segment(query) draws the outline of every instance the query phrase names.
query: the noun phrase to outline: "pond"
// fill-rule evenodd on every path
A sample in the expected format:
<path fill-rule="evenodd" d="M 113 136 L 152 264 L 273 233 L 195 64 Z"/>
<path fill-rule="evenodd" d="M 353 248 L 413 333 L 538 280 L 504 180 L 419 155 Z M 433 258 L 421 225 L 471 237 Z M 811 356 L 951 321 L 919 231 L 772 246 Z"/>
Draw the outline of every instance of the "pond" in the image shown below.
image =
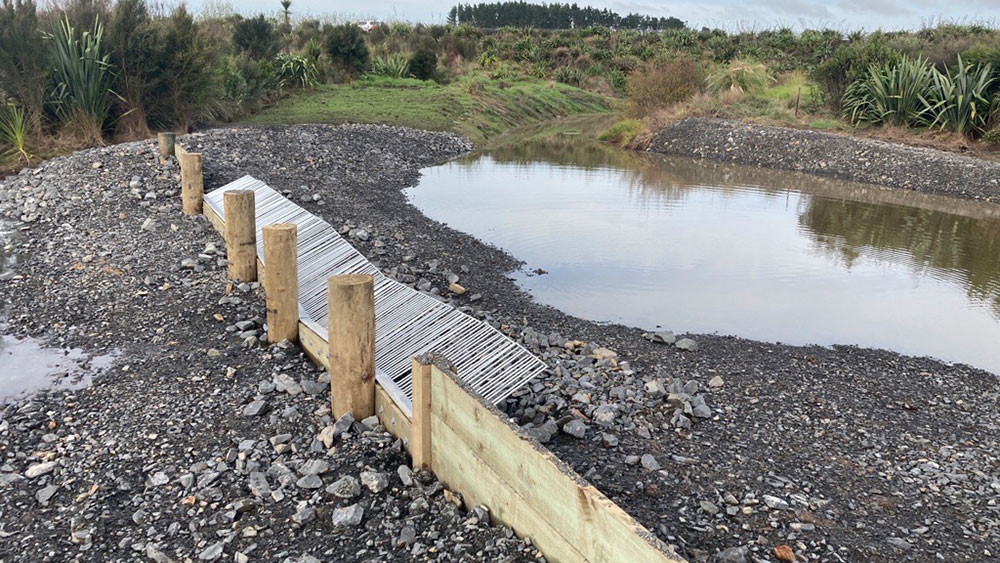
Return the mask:
<path fill-rule="evenodd" d="M 515 279 L 535 300 L 584 319 L 679 332 L 729 334 L 758 340 L 797 344 L 852 344 L 965 363 L 1000 374 L 1000 207 L 784 172 L 620 151 L 594 144 L 524 143 L 425 169 L 419 185 L 406 191 L 411 202 L 427 216 L 504 249 L 526 263 Z"/>

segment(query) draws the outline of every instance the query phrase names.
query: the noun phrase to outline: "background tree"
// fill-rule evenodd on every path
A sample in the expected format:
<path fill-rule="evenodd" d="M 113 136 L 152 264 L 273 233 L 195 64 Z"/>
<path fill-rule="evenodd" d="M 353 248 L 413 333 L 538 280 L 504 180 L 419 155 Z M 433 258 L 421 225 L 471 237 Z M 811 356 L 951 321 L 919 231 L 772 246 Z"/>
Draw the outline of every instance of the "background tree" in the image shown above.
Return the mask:
<path fill-rule="evenodd" d="M 362 31 L 354 24 L 343 24 L 336 26 L 324 26 L 325 38 L 324 45 L 326 53 L 334 64 L 338 64 L 346 71 L 352 74 L 359 74 L 368 68 L 370 60 L 370 53 Z"/>
<path fill-rule="evenodd" d="M 271 22 L 267 20 L 262 13 L 254 17 L 237 21 L 233 27 L 232 41 L 235 48 L 255 60 L 273 57 L 278 51 L 278 37 Z"/>

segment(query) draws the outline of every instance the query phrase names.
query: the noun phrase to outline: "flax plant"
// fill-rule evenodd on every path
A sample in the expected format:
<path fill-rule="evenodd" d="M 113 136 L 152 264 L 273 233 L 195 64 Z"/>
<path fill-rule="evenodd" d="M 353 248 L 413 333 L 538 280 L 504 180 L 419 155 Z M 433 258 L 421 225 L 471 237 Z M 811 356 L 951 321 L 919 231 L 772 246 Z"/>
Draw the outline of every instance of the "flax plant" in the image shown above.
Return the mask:
<path fill-rule="evenodd" d="M 112 106 L 112 87 L 114 76 L 109 64 L 109 55 L 102 49 L 103 27 L 97 18 L 92 30 L 84 32 L 78 40 L 68 18 L 64 16 L 55 33 L 48 35 L 50 54 L 54 67 L 55 88 L 52 98 L 55 113 L 64 124 L 76 129 L 85 140 L 101 143 L 103 139 L 103 130 Z"/>

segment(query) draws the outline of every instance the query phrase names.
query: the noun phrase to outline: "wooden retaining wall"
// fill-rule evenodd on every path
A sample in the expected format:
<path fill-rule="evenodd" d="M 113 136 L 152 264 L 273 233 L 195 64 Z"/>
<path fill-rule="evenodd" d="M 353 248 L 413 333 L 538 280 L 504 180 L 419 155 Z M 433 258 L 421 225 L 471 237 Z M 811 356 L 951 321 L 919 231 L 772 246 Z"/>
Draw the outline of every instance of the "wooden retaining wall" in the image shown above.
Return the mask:
<path fill-rule="evenodd" d="M 494 521 L 511 527 L 520 537 L 529 537 L 550 562 L 676 563 L 685 561 L 615 504 L 476 393 L 462 385 L 445 359 L 428 354 L 414 360 L 412 412 L 406 412 L 392 397 L 394 390 L 375 381 L 375 412 L 384 428 L 402 441 L 417 466 L 431 470 L 450 490 L 460 492 L 467 507 L 486 505 Z M 305 353 L 317 364 L 329 370 L 329 345 L 314 326 L 298 321 L 298 340 Z M 225 222 L 206 204 L 202 212 L 218 232 L 225 238 Z M 257 259 L 257 278 L 265 281 L 265 265 Z M 198 188 L 202 181 L 187 179 Z M 180 144 L 178 153 L 187 154 Z"/>

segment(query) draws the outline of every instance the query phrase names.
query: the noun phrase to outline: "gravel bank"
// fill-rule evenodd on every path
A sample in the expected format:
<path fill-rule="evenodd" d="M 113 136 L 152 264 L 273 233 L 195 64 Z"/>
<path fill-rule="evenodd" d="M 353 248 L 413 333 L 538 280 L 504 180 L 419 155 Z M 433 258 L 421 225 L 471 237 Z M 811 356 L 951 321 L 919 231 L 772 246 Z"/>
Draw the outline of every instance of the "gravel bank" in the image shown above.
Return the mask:
<path fill-rule="evenodd" d="M 19 260 L 0 288 L 11 333 L 45 337 L 51 345 L 119 354 L 111 372 L 83 391 L 45 393 L 0 408 L 0 561 L 337 561 L 362 560 L 507 561 L 534 560 L 535 550 L 506 529 L 491 527 L 484 512 L 459 510 L 430 475 L 410 473 L 399 443 L 370 421 L 332 420 L 329 410 L 329 381 L 294 347 L 261 345 L 264 310 L 258 286 L 227 287 L 222 243 L 204 219 L 180 214 L 176 161 L 159 162 L 152 143 L 134 143 L 80 153 L 45 163 L 0 183 L 0 212 L 17 222 Z M 467 150 L 465 142 L 450 136 L 379 127 L 303 130 L 302 139 L 323 140 L 313 173 L 334 185 L 353 183 L 393 189 L 412 179 L 416 169 Z M 207 168 L 214 171 L 223 157 L 233 165 L 241 158 L 214 147 L 208 150 Z M 281 165 L 272 152 L 247 155 L 259 162 Z M 256 146 L 258 134 L 243 134 L 247 144 Z M 212 137 L 222 139 L 240 135 L 218 131 Z"/>
<path fill-rule="evenodd" d="M 820 132 L 758 125 L 727 120 L 704 118 L 687 118 L 661 131 L 652 141 L 648 150 L 659 153 L 702 158 L 810 173 L 840 179 L 991 202 L 1000 203 L 1000 164 L 931 149 L 910 147 L 881 141 Z"/>
<path fill-rule="evenodd" d="M 341 228 L 363 252 L 395 278 L 453 302 L 519 339 L 547 360 L 552 371 L 506 403 L 505 409 L 556 453 L 681 553 L 697 561 L 987 561 L 1000 554 L 1000 384 L 993 373 L 875 350 L 785 346 L 710 335 L 644 335 L 636 329 L 585 322 L 531 302 L 506 275 L 518 265 L 514 258 L 426 218 L 406 203 L 400 188 L 417 183 L 418 168 L 468 150 L 468 145 L 448 135 L 366 126 L 302 126 L 209 131 L 185 140 L 204 152 L 207 189 L 249 172 Z M 237 287 L 227 296 L 221 242 L 203 219 L 180 216 L 175 163 L 158 164 L 150 142 L 90 151 L 48 163 L 0 184 L 0 212 L 26 220 L 13 279 L 0 283 L 13 331 L 99 352 L 120 350 L 115 370 L 83 391 L 38 396 L 0 410 L 0 440 L 6 453 L 0 471 L 0 558 L 115 560 L 232 556 L 279 560 L 307 555 L 324 560 L 454 559 L 513 560 L 532 557 L 534 552 L 503 529 L 484 526 L 482 516 L 454 509 L 432 481 L 409 486 L 396 472 L 406 459 L 380 430 L 330 420 L 325 380 L 296 350 L 260 346 L 261 299 L 256 287 Z M 385 475 L 389 487 L 369 489 L 364 472 Z M 347 477 L 359 479 L 360 495 L 341 499 L 338 490 L 355 491 Z M 357 528 L 334 528 L 334 519 L 346 525 L 363 508 Z M 446 289 L 455 280 L 467 290 L 460 296 Z"/>

